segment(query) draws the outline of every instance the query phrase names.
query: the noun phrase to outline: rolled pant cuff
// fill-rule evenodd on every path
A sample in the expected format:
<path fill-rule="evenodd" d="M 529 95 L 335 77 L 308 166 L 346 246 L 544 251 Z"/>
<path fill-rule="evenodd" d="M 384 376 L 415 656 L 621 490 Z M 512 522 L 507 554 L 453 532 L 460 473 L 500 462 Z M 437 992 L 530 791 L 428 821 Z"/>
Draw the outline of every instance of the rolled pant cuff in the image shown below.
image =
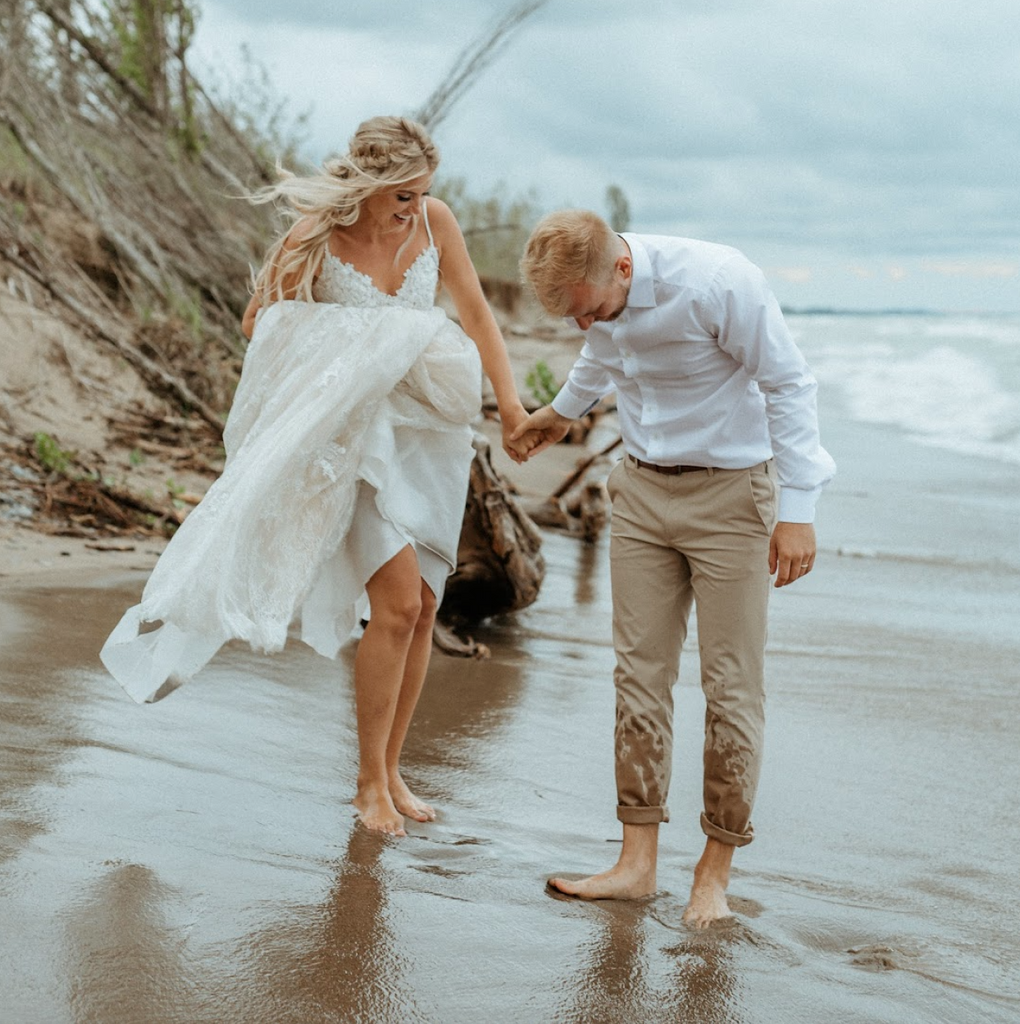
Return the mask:
<path fill-rule="evenodd" d="M 717 826 L 710 822 L 706 815 L 701 813 L 701 827 L 705 835 L 727 845 L 738 847 L 747 846 L 754 838 L 754 828 L 749 822 L 746 834 L 739 834 L 728 831 Z"/>
<path fill-rule="evenodd" d="M 669 811 L 667 806 L 624 806 L 620 805 L 617 809 L 618 820 L 625 824 L 633 824 L 638 825 L 663 823 L 669 821 Z"/>

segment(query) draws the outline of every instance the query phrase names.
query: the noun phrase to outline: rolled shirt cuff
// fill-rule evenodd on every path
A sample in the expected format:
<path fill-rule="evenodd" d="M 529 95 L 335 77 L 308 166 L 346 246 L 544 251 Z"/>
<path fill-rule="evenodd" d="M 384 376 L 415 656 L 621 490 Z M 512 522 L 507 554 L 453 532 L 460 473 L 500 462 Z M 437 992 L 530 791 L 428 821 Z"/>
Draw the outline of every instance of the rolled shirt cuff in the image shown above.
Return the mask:
<path fill-rule="evenodd" d="M 778 516 L 779 522 L 802 523 L 813 523 L 815 516 L 815 508 L 822 491 L 822 486 L 809 490 L 783 486 L 780 490 Z"/>
<path fill-rule="evenodd" d="M 591 407 L 599 401 L 602 396 L 598 394 L 590 394 L 580 395 L 573 392 L 568 383 L 562 387 L 551 404 L 554 411 L 564 417 L 571 419 L 577 419 L 584 415 Z"/>

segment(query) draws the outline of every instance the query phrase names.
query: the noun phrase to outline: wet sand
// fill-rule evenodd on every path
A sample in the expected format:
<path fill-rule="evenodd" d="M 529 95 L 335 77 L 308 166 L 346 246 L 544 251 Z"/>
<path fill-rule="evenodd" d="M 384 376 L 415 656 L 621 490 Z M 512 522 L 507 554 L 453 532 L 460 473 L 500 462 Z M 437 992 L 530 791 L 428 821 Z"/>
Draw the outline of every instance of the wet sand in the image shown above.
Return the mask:
<path fill-rule="evenodd" d="M 637 903 L 580 903 L 545 892 L 547 875 L 599 871 L 614 859 L 620 832 L 614 813 L 607 547 L 546 533 L 547 580 L 537 605 L 480 631 L 494 656 L 482 664 L 436 655 L 406 755 L 408 781 L 442 809 L 436 824 L 409 824 L 409 838 L 389 841 L 357 829 L 349 803 L 356 774 L 350 643 L 332 664 L 295 642 L 273 659 L 231 645 L 200 677 L 155 706 L 135 707 L 103 671 L 95 652 L 145 579 L 129 566 L 67 580 L 0 579 L 0 1020 L 6 1024 L 224 1024 L 336 1022 L 737 1022 L 1007 1022 L 1020 1017 L 1017 742 L 1020 737 L 1020 491 L 1015 470 L 916 446 L 890 432 L 833 421 L 824 430 L 841 472 L 821 505 L 819 568 L 807 580 L 774 595 L 770 641 L 767 753 L 751 846 L 738 852 L 731 890 L 735 919 L 706 933 L 689 932 L 679 920 L 703 840 L 698 827 L 703 702 L 697 684 L 697 634 L 688 639 L 677 696 L 677 745 L 670 824 L 664 827 L 659 894 Z"/>

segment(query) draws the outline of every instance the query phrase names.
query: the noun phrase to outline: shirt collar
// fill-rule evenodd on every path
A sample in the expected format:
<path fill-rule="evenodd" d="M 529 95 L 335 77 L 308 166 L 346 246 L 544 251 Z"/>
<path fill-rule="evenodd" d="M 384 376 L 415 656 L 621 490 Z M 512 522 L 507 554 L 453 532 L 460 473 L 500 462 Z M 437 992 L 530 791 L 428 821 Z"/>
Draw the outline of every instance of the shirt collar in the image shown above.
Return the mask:
<path fill-rule="evenodd" d="M 651 263 L 646 249 L 638 236 L 630 233 L 624 233 L 620 235 L 628 245 L 632 259 L 632 278 L 627 301 L 627 308 L 651 308 L 656 306 Z"/>

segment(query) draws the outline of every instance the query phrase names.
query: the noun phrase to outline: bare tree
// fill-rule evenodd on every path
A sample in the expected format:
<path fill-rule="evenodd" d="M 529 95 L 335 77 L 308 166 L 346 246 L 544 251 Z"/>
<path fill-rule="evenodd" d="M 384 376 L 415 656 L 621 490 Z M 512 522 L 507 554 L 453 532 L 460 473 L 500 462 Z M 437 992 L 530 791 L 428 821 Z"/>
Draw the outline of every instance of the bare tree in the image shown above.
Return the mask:
<path fill-rule="evenodd" d="M 524 21 L 546 4 L 547 0 L 520 0 L 461 51 L 440 83 L 415 115 L 416 119 L 433 130 L 446 118 L 453 106 L 475 83 L 484 70 L 499 56 L 509 43 L 511 37 Z"/>

